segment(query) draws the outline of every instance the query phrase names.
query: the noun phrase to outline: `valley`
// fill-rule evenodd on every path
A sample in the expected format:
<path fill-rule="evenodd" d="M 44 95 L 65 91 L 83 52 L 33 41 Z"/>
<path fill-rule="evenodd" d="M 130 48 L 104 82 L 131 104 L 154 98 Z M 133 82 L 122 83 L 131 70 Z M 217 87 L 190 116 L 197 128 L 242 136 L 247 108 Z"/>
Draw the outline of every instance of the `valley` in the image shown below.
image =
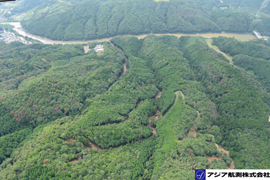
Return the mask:
<path fill-rule="evenodd" d="M 195 169 L 260 169 L 264 171 L 270 168 L 270 39 L 270 11 L 269 0 L 225 0 L 221 1 L 179 0 L 90 0 L 21 0 L 16 2 L 0 3 L 0 28 L 4 37 L 0 44 L 0 179 L 19 180 L 53 179 L 58 180 L 128 180 L 193 180 Z M 264 38 L 253 35 L 253 31 L 259 32 Z"/>
<path fill-rule="evenodd" d="M 0 24 L 8 24 L 13 26 L 14 27 L 13 30 L 17 32 L 19 34 L 25 37 L 28 37 L 41 42 L 45 44 L 85 44 L 91 42 L 100 42 L 109 41 L 116 37 L 105 38 L 93 40 L 85 41 L 62 41 L 52 40 L 34 35 L 31 34 L 24 31 L 22 27 L 20 22 L 5 22 Z M 216 37 L 222 36 L 223 37 L 233 37 L 240 40 L 246 41 L 256 39 L 256 36 L 252 34 L 247 34 L 227 33 L 202 33 L 192 34 L 172 33 L 165 33 L 163 34 L 150 34 L 153 35 L 160 36 L 167 35 L 179 37 L 184 36 L 199 36 L 209 39 Z M 142 39 L 149 35 L 148 34 L 145 34 L 141 35 L 121 35 L 124 37 L 133 36 L 138 38 L 141 39 Z M 265 36 L 264 36 L 263 38 L 269 38 Z"/>

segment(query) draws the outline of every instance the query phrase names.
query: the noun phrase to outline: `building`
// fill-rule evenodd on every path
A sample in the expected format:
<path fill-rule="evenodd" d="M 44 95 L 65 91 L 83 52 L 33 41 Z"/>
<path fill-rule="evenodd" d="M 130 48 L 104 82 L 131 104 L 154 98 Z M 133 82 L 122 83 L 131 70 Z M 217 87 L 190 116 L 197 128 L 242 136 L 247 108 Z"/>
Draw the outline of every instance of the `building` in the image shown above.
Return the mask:
<path fill-rule="evenodd" d="M 261 39 L 262 38 L 261 34 L 255 31 L 253 31 L 253 32 L 257 38 Z"/>
<path fill-rule="evenodd" d="M 15 35 L 15 34 L 11 32 L 5 31 L 5 28 L 3 33 L 2 31 L 0 34 L 0 40 L 3 40 L 6 44 L 9 43 L 13 42 L 14 41 L 18 41 L 24 44 L 29 45 L 27 44 L 32 44 L 32 43 L 27 41 L 23 38 Z"/>
<path fill-rule="evenodd" d="M 104 52 L 104 48 L 103 45 L 95 45 L 97 46 L 93 49 L 97 52 Z"/>

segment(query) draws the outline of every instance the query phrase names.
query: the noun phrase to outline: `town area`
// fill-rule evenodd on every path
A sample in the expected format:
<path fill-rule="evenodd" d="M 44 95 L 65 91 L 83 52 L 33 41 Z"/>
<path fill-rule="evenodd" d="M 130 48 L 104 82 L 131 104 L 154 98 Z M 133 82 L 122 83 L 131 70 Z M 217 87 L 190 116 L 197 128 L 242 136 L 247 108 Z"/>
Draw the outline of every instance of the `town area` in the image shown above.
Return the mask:
<path fill-rule="evenodd" d="M 1 32 L 0 30 L 0 40 L 2 40 L 6 43 L 10 43 L 14 41 L 18 41 L 24 44 L 29 45 L 27 44 L 32 44 L 32 43 L 27 41 L 22 37 L 16 36 L 14 33 L 7 31 L 6 32 L 4 28 Z"/>

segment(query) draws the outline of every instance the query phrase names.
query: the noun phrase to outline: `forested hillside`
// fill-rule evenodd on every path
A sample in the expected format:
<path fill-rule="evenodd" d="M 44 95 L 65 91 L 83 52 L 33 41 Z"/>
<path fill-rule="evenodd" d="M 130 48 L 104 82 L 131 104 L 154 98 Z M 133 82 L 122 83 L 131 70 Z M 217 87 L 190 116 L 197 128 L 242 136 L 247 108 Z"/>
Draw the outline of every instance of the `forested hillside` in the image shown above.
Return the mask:
<path fill-rule="evenodd" d="M 229 0 L 206 0 L 202 1 L 196 0 L 174 0 L 157 2 L 152 0 L 137 0 L 133 1 L 129 0 L 109 0 L 105 1 L 97 0 L 88 0 L 76 1 L 72 0 L 64 1 L 55 0 L 47 1 L 39 1 L 27 0 L 19 6 L 15 8 L 9 16 L 20 13 L 27 12 L 27 16 L 22 20 L 22 25 L 25 30 L 33 34 L 55 40 L 84 40 L 97 39 L 119 35 L 130 34 L 169 33 L 192 33 L 219 32 L 252 33 L 253 30 L 257 30 L 263 35 L 270 36 L 269 25 L 269 10 L 268 6 L 262 9 L 263 0 L 239 0 L 235 1 Z"/>
<path fill-rule="evenodd" d="M 240 67 L 246 71 L 254 78 L 263 84 L 269 93 L 270 91 L 270 76 L 269 72 L 270 48 L 270 44 L 268 41 L 262 40 L 255 40 L 248 42 L 240 42 L 233 38 L 226 38 L 220 37 L 213 40 L 213 44 L 219 47 L 219 49 L 228 54 L 232 56 L 233 56 L 233 61 L 236 66 Z"/>
<path fill-rule="evenodd" d="M 209 47 L 203 38 L 197 37 L 149 36 L 140 40 L 136 38 L 115 38 L 110 42 L 103 42 L 105 52 L 97 53 L 93 50 L 85 54 L 82 45 L 51 45 L 33 44 L 28 46 L 18 43 L 0 44 L 1 75 L 0 94 L 1 117 L 0 157 L 0 179 L 7 179 L 80 179 L 166 179 L 194 179 L 194 169 L 223 169 L 230 168 L 259 169 L 270 168 L 270 155 L 269 92 L 268 74 L 256 70 L 268 62 L 267 50 L 270 46 L 266 41 L 239 42 L 233 39 L 215 38 L 213 43 L 225 52 L 233 56 L 234 63 L 245 69 L 239 69 L 232 65 L 221 55 Z M 260 50 L 263 45 L 265 49 L 264 54 L 250 54 L 245 49 L 251 47 Z M 233 44 L 237 44 L 238 49 L 229 49 Z M 90 48 L 95 47 L 96 43 L 89 43 Z"/>

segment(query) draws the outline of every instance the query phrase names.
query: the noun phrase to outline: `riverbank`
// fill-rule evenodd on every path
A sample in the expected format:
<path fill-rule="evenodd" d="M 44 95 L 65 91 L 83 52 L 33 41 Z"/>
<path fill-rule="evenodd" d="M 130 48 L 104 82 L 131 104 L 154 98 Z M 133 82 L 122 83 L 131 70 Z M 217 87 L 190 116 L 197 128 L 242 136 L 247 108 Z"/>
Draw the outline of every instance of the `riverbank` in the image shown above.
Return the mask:
<path fill-rule="evenodd" d="M 114 38 L 119 36 L 117 36 L 93 40 L 83 41 L 61 41 L 53 40 L 34 35 L 26 32 L 23 29 L 20 22 L 5 22 L 0 24 L 9 24 L 13 26 L 13 30 L 17 32 L 19 34 L 25 37 L 27 37 L 26 36 L 35 40 L 37 40 L 45 44 L 85 44 L 91 42 L 100 42 L 109 41 Z M 165 34 L 152 34 L 157 36 L 168 35 L 179 37 L 184 36 L 201 36 L 207 39 L 211 39 L 212 38 L 221 36 L 226 37 L 233 37 L 239 40 L 246 41 L 256 39 L 256 36 L 252 34 L 247 34 L 227 33 L 206 33 L 198 34 L 200 33 L 194 34 L 172 33 L 167 33 Z M 119 35 L 122 36 L 131 36 L 136 37 L 140 39 L 144 38 L 150 34 L 143 34 L 141 35 Z M 262 37 L 265 38 L 270 38 L 268 37 Z"/>

